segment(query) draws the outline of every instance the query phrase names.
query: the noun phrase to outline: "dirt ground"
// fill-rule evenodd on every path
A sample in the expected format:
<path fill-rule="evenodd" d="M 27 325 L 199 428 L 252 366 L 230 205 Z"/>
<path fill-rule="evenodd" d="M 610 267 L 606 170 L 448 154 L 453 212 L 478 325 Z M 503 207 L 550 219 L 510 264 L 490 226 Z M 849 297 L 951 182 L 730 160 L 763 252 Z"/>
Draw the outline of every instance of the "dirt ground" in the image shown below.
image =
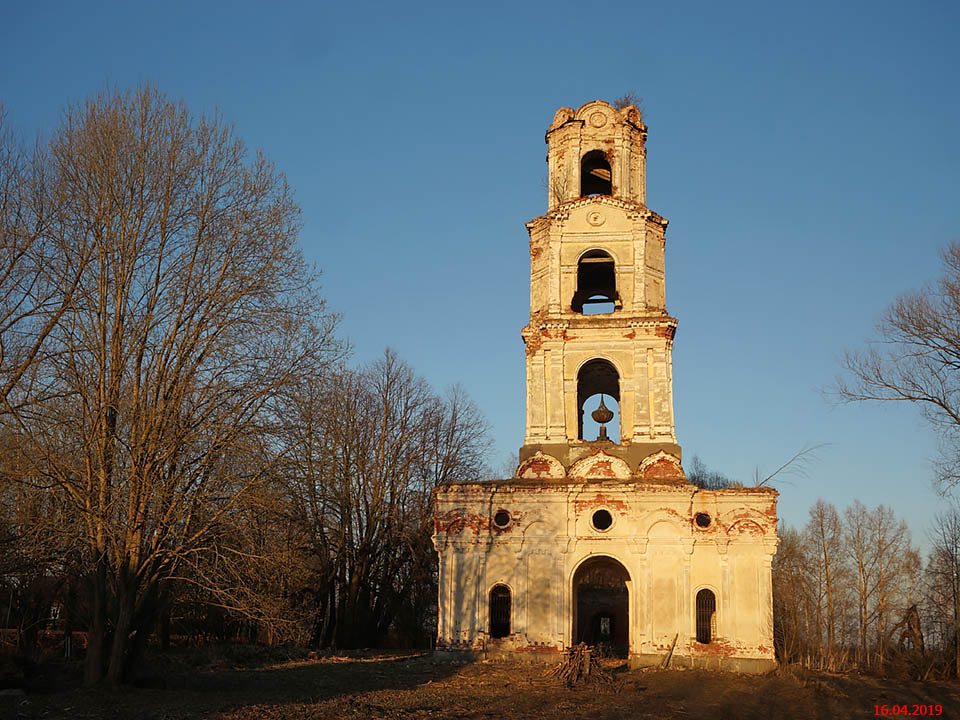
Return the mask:
<path fill-rule="evenodd" d="M 960 718 L 960 683 L 899 681 L 866 676 L 784 671 L 763 676 L 683 670 L 655 671 L 630 670 L 616 661 L 607 667 L 617 678 L 618 691 L 590 684 L 569 688 L 545 675 L 546 665 L 482 662 L 467 664 L 439 663 L 422 654 L 362 654 L 351 657 L 303 658 L 261 663 L 207 658 L 206 662 L 167 656 L 153 660 L 153 674 L 138 687 L 94 691 L 76 687 L 76 674 L 50 669 L 35 680 L 27 696 L 0 698 L 0 717 L 54 720 L 78 719 L 171 720 L 202 718 L 222 720 L 345 718 L 588 718 L 592 720 L 634 718 L 748 719 L 875 717 L 875 705 L 889 705 L 889 713 L 922 712 L 918 705 L 942 705 L 942 718 Z M 935 707 L 923 714 L 937 716 Z"/>

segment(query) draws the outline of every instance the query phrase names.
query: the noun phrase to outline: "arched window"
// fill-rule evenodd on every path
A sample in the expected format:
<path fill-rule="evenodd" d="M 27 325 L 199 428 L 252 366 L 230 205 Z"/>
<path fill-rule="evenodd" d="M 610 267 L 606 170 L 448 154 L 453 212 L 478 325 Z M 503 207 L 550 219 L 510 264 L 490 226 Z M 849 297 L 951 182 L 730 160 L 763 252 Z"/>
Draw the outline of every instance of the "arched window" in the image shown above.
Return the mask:
<path fill-rule="evenodd" d="M 594 250 L 586 253 L 579 259 L 577 271 L 577 288 L 571 304 L 573 311 L 585 314 L 613 313 L 616 308 L 617 295 L 615 265 L 613 258 L 607 253 L 601 250 Z"/>
<path fill-rule="evenodd" d="M 580 196 L 584 197 L 592 195 L 612 195 L 612 178 L 611 167 L 604 152 L 600 150 L 594 150 L 585 154 L 581 161 L 581 169 Z"/>
<path fill-rule="evenodd" d="M 701 589 L 696 596 L 696 636 L 697 642 L 708 644 L 712 641 L 713 637 L 716 633 L 716 601 L 714 593 L 708 589 Z"/>
<path fill-rule="evenodd" d="M 498 584 L 491 589 L 489 602 L 490 616 L 490 634 L 492 638 L 502 638 L 511 634 L 511 595 L 510 590 L 506 585 Z"/>
<path fill-rule="evenodd" d="M 614 442 L 620 442 L 619 423 L 619 409 L 620 395 L 619 376 L 617 370 L 609 361 L 602 359 L 594 359 L 584 364 L 579 371 L 577 379 L 578 438 L 594 440 L 599 434 L 599 425 L 590 418 L 591 413 L 602 401 L 607 408 L 613 412 L 612 421 L 607 423 L 608 438 Z M 591 431 L 588 438 L 584 436 L 585 414 L 587 426 Z"/>

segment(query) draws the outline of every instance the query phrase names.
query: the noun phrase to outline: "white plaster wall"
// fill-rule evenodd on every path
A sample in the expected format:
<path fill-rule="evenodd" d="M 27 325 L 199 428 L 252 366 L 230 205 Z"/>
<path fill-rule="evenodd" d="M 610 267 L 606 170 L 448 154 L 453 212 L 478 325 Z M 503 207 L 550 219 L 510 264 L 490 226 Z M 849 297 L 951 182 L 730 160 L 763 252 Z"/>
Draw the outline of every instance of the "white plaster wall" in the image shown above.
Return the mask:
<path fill-rule="evenodd" d="M 629 637 L 631 657 L 661 657 L 677 637 L 675 657 L 740 659 L 773 662 L 770 560 L 776 548 L 776 493 L 766 489 L 703 491 L 688 485 L 658 485 L 635 481 L 527 482 L 516 480 L 497 483 L 454 484 L 437 490 L 435 544 L 440 556 L 438 648 L 468 650 L 499 648 L 513 653 L 559 651 L 571 645 L 574 607 L 573 578 L 577 567 L 590 557 L 609 556 L 622 564 L 629 574 Z M 509 586 L 512 598 L 512 636 L 500 642 L 489 639 L 489 592 L 496 583 Z M 695 595 L 702 588 L 713 590 L 717 603 L 716 636 L 709 647 L 695 642 Z M 592 513 L 606 508 L 615 519 L 609 530 L 601 533 L 591 526 Z M 512 520 L 506 528 L 496 528 L 491 519 L 499 509 L 509 512 Z M 710 514 L 711 527 L 702 530 L 692 521 L 698 511 Z"/>

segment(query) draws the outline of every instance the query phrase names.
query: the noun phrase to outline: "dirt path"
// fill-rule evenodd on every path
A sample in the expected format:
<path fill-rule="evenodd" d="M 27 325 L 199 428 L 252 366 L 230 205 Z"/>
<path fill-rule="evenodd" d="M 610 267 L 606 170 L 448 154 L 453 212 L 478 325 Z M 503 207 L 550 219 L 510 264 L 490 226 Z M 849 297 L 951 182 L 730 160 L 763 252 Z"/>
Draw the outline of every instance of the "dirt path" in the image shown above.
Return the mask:
<path fill-rule="evenodd" d="M 592 720 L 635 718 L 686 718 L 703 720 L 802 718 L 876 718 L 874 705 L 885 705 L 919 712 L 915 705 L 941 705 L 943 718 L 960 718 L 960 685 L 955 683 L 892 681 L 864 676 L 792 673 L 752 676 L 696 671 L 629 671 L 624 667 L 611 666 L 622 688 L 616 693 L 592 687 L 568 688 L 544 675 L 544 666 L 486 662 L 467 665 L 434 662 L 423 656 L 332 658 L 289 662 L 253 669 L 167 672 L 153 680 L 153 688 L 128 688 L 113 692 L 76 690 L 0 699 L 0 717 L 54 720 L 81 719 L 168 720 L 199 717 L 220 720 L 347 718 L 511 718 L 588 718 Z"/>

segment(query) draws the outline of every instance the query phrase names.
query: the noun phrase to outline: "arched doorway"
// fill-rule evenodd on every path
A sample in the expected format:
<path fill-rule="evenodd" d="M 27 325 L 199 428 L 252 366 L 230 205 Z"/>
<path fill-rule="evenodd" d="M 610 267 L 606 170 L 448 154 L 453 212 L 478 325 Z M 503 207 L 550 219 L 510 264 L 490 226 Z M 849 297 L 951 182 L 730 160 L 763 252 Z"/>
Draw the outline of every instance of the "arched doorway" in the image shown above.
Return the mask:
<path fill-rule="evenodd" d="M 625 658 L 629 651 L 629 574 L 622 564 L 610 557 L 598 556 L 587 560 L 575 572 L 573 580 L 573 636 L 574 645 L 581 642 L 602 647 L 612 654 Z"/>

